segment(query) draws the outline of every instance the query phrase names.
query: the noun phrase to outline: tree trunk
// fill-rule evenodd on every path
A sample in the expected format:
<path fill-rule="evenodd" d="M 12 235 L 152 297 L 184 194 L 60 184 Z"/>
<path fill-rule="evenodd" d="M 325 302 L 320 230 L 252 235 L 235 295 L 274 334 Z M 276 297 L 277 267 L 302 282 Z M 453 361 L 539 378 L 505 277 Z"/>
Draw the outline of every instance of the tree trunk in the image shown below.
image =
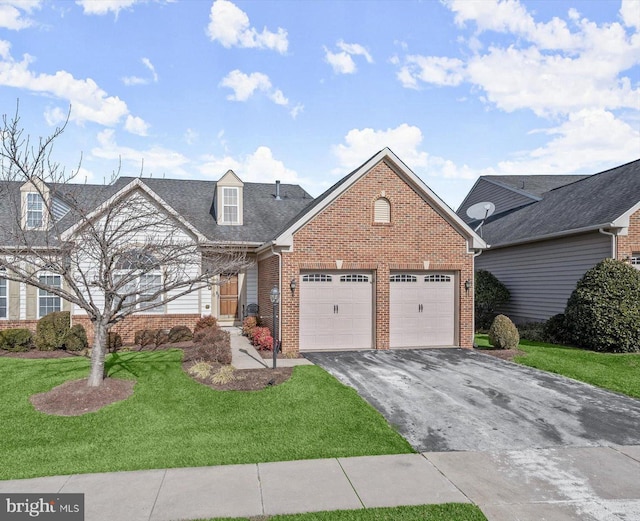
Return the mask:
<path fill-rule="evenodd" d="M 107 325 L 99 320 L 94 323 L 94 337 L 91 355 L 91 367 L 88 382 L 88 387 L 99 387 L 106 376 L 105 371 L 105 361 L 108 333 Z"/>

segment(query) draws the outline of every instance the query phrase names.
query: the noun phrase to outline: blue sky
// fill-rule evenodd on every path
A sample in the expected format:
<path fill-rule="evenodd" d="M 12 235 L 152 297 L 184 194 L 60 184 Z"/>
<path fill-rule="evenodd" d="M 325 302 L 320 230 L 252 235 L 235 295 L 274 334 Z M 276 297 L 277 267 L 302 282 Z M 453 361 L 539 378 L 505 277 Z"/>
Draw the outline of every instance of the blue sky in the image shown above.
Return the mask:
<path fill-rule="evenodd" d="M 70 124 L 56 144 L 54 158 L 70 172 L 80 168 L 77 179 L 101 183 L 119 168 L 122 175 L 218 180 L 230 168 L 246 181 L 299 183 L 315 196 L 387 145 L 455 210 L 480 174 L 593 173 L 640 158 L 640 0 L 502 1 L 493 0 L 293 1 L 245 0 L 187 1 L 87 0 L 70 1 L 0 0 L 0 113 L 13 115 L 19 98 L 21 123 L 31 136 L 47 135 L 62 122 L 71 105 Z"/>

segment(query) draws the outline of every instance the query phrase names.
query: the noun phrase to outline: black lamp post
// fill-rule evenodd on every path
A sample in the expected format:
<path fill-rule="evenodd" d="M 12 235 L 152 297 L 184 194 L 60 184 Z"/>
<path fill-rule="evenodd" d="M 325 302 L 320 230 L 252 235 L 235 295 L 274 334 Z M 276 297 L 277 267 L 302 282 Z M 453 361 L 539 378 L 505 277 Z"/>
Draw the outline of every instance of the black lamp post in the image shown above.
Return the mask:
<path fill-rule="evenodd" d="M 272 303 L 273 317 L 273 359 L 273 369 L 276 369 L 276 363 L 278 347 L 278 335 L 277 310 L 280 298 L 279 288 L 275 285 L 270 292 L 270 299 Z"/>

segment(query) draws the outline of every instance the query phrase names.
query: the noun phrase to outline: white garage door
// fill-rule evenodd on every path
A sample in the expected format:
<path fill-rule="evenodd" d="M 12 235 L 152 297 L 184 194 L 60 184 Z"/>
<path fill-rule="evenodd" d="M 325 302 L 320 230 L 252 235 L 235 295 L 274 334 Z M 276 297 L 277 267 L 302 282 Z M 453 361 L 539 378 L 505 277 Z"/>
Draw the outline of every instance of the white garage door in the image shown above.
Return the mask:
<path fill-rule="evenodd" d="M 450 273 L 431 273 L 402 273 L 392 274 L 390 278 L 390 347 L 455 346 L 455 276 Z"/>
<path fill-rule="evenodd" d="M 300 275 L 300 309 L 299 313 L 300 327 L 300 350 L 364 349 L 372 347 L 372 313 L 373 279 L 371 273 L 308 273 Z"/>

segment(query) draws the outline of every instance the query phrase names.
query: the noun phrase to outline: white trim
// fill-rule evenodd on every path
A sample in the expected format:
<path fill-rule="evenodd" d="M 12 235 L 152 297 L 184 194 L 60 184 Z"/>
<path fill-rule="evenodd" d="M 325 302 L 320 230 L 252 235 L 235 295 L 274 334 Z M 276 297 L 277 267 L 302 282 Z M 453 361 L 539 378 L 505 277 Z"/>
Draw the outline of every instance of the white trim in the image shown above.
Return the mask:
<path fill-rule="evenodd" d="M 4 281 L 4 287 L 5 295 L 0 297 L 0 299 L 4 299 L 5 305 L 5 316 L 0 316 L 0 320 L 8 320 L 9 316 L 9 280 L 1 276 L 2 272 L 6 273 L 6 268 L 0 268 L 0 281 Z"/>
<path fill-rule="evenodd" d="M 63 307 L 63 302 L 61 297 L 52 293 L 47 291 L 40 288 L 36 288 L 36 292 L 37 306 L 36 315 L 38 319 L 39 319 L 46 315 L 41 313 L 41 298 L 57 298 L 59 303 L 58 308 L 52 311 L 62 311 Z M 61 275 L 49 272 L 42 272 L 38 274 L 38 280 L 39 282 L 41 277 L 57 277 L 60 281 L 60 288 L 62 288 L 62 277 Z M 41 295 L 41 292 L 45 292 L 49 295 Z"/>

